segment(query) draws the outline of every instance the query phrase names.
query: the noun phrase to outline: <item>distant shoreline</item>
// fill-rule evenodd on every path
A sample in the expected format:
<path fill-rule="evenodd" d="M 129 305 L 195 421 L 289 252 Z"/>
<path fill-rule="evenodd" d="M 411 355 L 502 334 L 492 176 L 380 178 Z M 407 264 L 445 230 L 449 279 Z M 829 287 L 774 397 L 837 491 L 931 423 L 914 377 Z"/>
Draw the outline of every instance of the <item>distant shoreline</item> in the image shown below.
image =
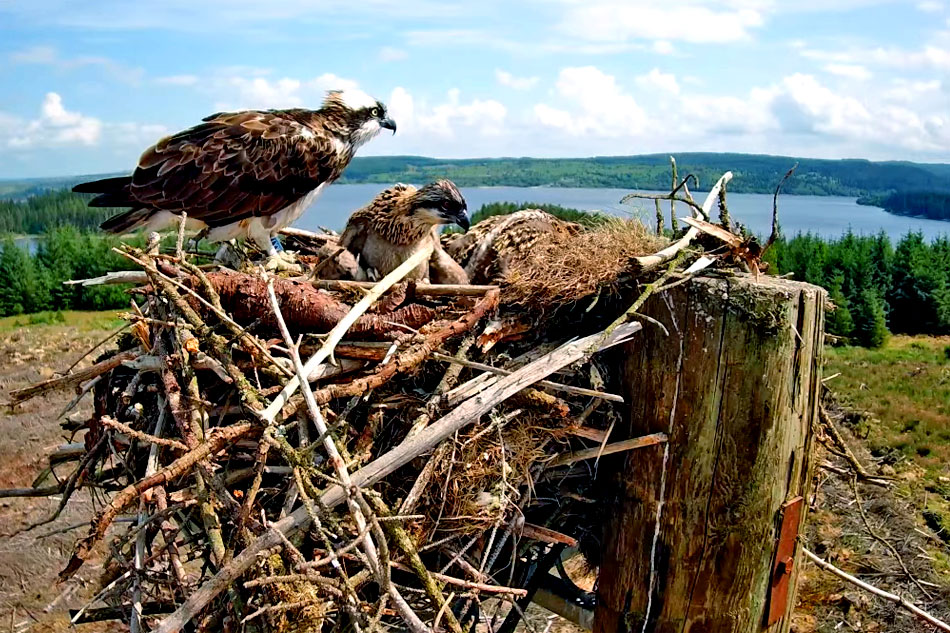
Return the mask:
<path fill-rule="evenodd" d="M 670 190 L 672 175 L 669 153 L 640 155 L 575 158 L 510 158 L 443 159 L 418 156 L 357 156 L 348 167 L 338 184 L 368 184 L 387 185 L 399 182 L 421 183 L 447 177 L 461 187 L 602 188 L 663 191 Z M 728 170 L 735 174 L 728 191 L 735 193 L 771 194 L 790 168 L 797 165 L 795 173 L 783 186 L 783 194 L 852 197 L 886 195 L 895 191 L 928 191 L 950 188 L 950 164 L 897 161 L 876 162 L 860 159 L 817 159 L 755 154 L 686 152 L 675 154 L 679 178 L 694 176 L 690 186 L 696 191 L 705 190 Z M 0 181 L 0 198 L 17 198 L 46 190 L 68 188 L 79 182 L 116 173 Z"/>

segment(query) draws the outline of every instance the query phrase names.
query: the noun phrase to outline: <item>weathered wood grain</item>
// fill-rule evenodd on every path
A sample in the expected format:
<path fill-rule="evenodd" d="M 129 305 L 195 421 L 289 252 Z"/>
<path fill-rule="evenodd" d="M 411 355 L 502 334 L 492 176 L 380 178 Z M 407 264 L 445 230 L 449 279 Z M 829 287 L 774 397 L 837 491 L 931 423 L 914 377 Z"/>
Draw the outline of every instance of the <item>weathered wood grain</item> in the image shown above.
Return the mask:
<path fill-rule="evenodd" d="M 643 331 L 636 344 L 624 347 L 624 397 L 630 404 L 627 438 L 660 432 L 669 434 L 668 444 L 640 449 L 613 460 L 618 486 L 617 510 L 607 528 L 594 631 L 600 633 L 655 631 L 660 633 L 789 631 L 788 617 L 795 598 L 791 594 L 783 619 L 770 628 L 765 624 L 773 559 L 783 501 L 807 493 L 810 480 L 812 424 L 817 414 L 823 327 L 824 291 L 811 285 L 771 278 L 744 276 L 726 279 L 698 279 L 651 299 L 643 311 L 669 328 L 669 338 L 656 328 Z"/>

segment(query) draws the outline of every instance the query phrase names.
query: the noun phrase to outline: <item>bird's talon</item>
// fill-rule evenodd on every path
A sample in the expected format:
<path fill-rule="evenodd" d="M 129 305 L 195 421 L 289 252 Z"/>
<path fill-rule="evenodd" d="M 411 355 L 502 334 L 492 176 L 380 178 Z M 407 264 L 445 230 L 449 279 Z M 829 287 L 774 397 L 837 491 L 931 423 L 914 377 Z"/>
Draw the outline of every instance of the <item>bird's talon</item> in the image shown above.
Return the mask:
<path fill-rule="evenodd" d="M 287 252 L 285 251 L 268 256 L 264 262 L 264 270 L 271 272 L 288 272 L 296 274 L 303 274 L 303 269 L 299 264 L 295 263 L 295 258 L 288 258 L 283 255 Z"/>

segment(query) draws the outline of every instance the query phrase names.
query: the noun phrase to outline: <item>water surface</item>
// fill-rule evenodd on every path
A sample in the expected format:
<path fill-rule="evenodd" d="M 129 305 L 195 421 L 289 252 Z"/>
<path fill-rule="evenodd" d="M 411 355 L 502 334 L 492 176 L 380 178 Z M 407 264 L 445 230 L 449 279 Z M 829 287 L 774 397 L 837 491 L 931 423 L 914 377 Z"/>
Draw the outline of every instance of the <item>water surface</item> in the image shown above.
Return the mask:
<path fill-rule="evenodd" d="M 779 196 L 780 223 L 786 237 L 809 231 L 825 237 L 838 237 L 850 229 L 859 234 L 875 234 L 883 230 L 895 241 L 910 231 L 921 231 L 927 239 L 950 233 L 950 222 L 892 215 L 879 208 L 857 205 L 854 198 L 823 196 Z M 549 203 L 590 211 L 599 210 L 619 215 L 640 217 L 652 223 L 655 214 L 652 201 L 642 200 L 626 205 L 619 204 L 619 200 L 630 191 L 621 189 L 590 188 L 473 187 L 461 189 L 472 213 L 486 203 L 503 201 Z M 364 205 L 387 186 L 380 184 L 337 184 L 329 187 L 296 224 L 300 228 L 316 230 L 321 226 L 340 231 L 351 213 Z M 767 235 L 770 231 L 773 196 L 766 194 L 730 194 L 727 199 L 732 219 L 743 223 L 756 233 Z M 703 192 L 693 195 L 700 203 L 706 197 Z M 679 208 L 679 217 L 688 215 L 688 208 Z M 663 202 L 663 209 L 668 218 L 669 202 Z"/>

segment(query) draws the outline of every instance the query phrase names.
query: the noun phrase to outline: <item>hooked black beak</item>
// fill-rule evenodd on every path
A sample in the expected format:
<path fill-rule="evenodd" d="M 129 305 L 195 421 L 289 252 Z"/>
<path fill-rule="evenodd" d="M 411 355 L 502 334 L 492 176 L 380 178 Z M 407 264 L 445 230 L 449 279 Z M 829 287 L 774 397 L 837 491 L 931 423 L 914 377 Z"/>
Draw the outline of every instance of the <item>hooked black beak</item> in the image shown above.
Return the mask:
<path fill-rule="evenodd" d="M 397 127 L 395 121 L 390 118 L 386 117 L 386 118 L 381 119 L 379 123 L 381 127 L 390 130 L 395 134 Z"/>
<path fill-rule="evenodd" d="M 462 232 L 467 232 L 470 227 L 470 220 L 467 214 L 466 210 L 461 210 L 454 219 L 456 224 L 464 231 Z"/>

